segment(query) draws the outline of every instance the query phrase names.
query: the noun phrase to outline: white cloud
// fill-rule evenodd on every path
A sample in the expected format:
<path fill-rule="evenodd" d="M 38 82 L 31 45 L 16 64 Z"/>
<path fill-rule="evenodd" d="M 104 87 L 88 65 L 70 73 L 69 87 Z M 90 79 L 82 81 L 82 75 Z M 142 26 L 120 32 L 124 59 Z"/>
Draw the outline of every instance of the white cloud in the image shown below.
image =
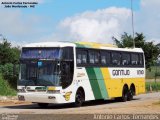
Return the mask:
<path fill-rule="evenodd" d="M 113 7 L 109 8 L 95 11 L 88 11 L 81 14 L 76 15 L 72 17 L 69 17 L 61 21 L 59 28 L 62 30 L 67 32 L 62 32 L 64 33 L 63 36 L 69 40 L 82 41 L 88 41 L 105 42 L 112 43 L 112 39 L 110 39 L 114 36 L 119 38 L 121 33 L 124 31 L 129 24 L 123 24 L 121 23 L 126 23 L 129 19 L 131 15 L 130 13 L 131 13 L 129 9 L 124 8 L 119 8 Z"/>
<path fill-rule="evenodd" d="M 100 9 L 96 11 L 86 11 L 86 12 L 69 17 L 61 21 L 59 25 L 59 30 L 51 35 L 51 36 L 47 38 L 52 41 L 57 39 L 71 41 L 90 41 L 106 43 L 112 43 L 112 36 L 117 37 L 115 38 L 120 38 L 121 34 L 125 32 L 132 34 L 131 33 L 131 12 L 129 9 L 125 8 L 121 8 L 111 7 L 112 8 Z M 156 43 L 160 42 L 160 13 L 159 15 L 160 9 L 160 0 L 141 0 L 140 10 L 137 10 L 134 14 L 134 20 L 135 32 L 141 32 L 145 35 L 147 40 L 152 40 Z"/>

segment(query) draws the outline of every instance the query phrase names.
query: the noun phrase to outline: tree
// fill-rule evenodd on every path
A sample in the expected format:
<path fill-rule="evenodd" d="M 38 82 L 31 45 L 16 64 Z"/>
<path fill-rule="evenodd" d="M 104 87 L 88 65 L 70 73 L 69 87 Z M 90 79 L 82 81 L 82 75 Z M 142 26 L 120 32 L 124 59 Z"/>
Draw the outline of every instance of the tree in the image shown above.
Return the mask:
<path fill-rule="evenodd" d="M 0 42 L 0 64 L 3 65 L 7 63 L 17 64 L 19 62 L 19 58 L 20 52 L 19 47 L 12 47 L 11 44 L 12 43 L 10 43 L 5 39 L 4 38 L 1 44 Z"/>
<path fill-rule="evenodd" d="M 2 39 L 4 40 L 0 43 L 0 73 L 3 77 L 4 79 L 8 81 L 11 86 L 16 89 L 17 82 L 18 76 L 19 64 L 18 66 L 19 62 L 20 51 L 19 47 L 12 47 L 10 41 L 9 43 L 6 39 Z"/>
<path fill-rule="evenodd" d="M 144 37 L 143 33 L 136 33 L 134 40 L 135 44 L 135 47 L 140 48 L 142 48 L 144 52 L 145 56 L 146 64 L 146 68 L 149 69 L 150 69 L 151 66 L 154 65 L 154 64 L 157 59 L 159 54 L 160 54 L 160 50 L 159 47 L 155 46 L 153 41 L 149 42 L 148 43 L 145 39 L 145 35 Z M 113 38 L 114 41 L 117 46 L 121 48 L 130 47 L 134 48 L 132 47 L 134 46 L 133 43 L 133 38 L 132 36 L 127 34 L 128 33 L 124 33 L 121 37 L 121 39 L 119 40 L 114 37 Z"/>

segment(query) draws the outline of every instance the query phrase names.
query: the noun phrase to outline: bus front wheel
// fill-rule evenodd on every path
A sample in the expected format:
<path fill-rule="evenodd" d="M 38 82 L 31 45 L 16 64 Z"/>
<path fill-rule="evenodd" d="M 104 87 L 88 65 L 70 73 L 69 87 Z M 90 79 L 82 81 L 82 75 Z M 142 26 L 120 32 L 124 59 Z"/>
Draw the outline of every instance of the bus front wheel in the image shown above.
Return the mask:
<path fill-rule="evenodd" d="M 80 89 L 79 89 L 76 94 L 75 99 L 74 107 L 75 106 L 76 107 L 80 107 L 85 100 L 84 91 Z"/>

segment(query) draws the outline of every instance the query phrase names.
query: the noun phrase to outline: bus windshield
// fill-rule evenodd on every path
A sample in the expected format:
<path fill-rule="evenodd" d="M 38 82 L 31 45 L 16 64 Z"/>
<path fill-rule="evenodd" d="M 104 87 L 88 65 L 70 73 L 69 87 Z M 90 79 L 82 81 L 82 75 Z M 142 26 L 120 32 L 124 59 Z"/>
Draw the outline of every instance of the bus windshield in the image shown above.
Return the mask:
<path fill-rule="evenodd" d="M 33 61 L 22 61 L 20 65 L 21 72 L 20 73 L 20 79 L 18 83 L 19 85 L 26 86 L 59 86 L 60 84 L 59 67 L 59 63 L 55 61 L 35 61 L 31 60 Z"/>

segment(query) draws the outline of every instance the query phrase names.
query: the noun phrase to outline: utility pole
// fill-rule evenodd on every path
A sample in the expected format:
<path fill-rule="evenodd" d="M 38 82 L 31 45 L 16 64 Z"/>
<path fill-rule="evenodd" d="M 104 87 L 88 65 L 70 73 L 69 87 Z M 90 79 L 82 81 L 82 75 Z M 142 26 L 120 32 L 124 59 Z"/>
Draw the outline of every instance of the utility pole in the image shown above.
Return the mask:
<path fill-rule="evenodd" d="M 133 40 L 133 48 L 135 48 L 134 33 L 135 33 L 134 30 L 134 20 L 133 7 L 133 0 L 131 0 L 131 7 L 132 19 L 132 28 Z"/>

